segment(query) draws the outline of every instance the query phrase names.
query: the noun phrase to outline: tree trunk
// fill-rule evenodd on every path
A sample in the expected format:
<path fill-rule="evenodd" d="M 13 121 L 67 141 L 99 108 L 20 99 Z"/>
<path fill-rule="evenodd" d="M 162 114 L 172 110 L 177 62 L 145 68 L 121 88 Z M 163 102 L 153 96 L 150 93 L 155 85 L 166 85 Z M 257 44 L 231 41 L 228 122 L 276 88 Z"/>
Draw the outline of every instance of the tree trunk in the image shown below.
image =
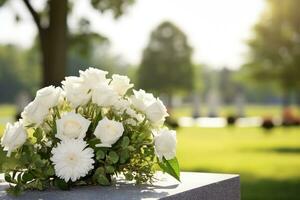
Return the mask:
<path fill-rule="evenodd" d="M 67 38 L 67 0 L 49 0 L 49 27 L 40 30 L 40 40 L 42 56 L 43 74 L 43 86 L 47 86 L 51 85 L 58 86 L 64 78 L 66 72 Z"/>

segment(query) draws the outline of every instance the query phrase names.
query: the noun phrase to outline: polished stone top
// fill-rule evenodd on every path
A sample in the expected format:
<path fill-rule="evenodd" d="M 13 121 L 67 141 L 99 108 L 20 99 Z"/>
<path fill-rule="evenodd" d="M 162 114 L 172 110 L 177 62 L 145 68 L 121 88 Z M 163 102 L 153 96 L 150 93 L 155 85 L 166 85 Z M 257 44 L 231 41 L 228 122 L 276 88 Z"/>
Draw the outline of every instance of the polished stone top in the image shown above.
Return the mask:
<path fill-rule="evenodd" d="M 206 173 L 184 172 L 181 173 L 181 183 L 169 175 L 158 172 L 156 175 L 157 181 L 155 181 L 153 185 L 135 185 L 120 179 L 114 186 L 84 186 L 73 188 L 69 191 L 63 191 L 54 189 L 50 189 L 45 191 L 28 191 L 24 193 L 19 197 L 8 196 L 5 190 L 9 185 L 3 181 L 3 175 L 0 179 L 2 179 L 2 183 L 0 183 L 0 199 L 10 200 L 14 199 L 27 200 L 72 200 L 76 199 L 81 200 L 125 200 L 129 199 L 133 200 L 148 199 L 194 199 L 217 200 L 240 200 L 240 184 L 238 175 Z"/>

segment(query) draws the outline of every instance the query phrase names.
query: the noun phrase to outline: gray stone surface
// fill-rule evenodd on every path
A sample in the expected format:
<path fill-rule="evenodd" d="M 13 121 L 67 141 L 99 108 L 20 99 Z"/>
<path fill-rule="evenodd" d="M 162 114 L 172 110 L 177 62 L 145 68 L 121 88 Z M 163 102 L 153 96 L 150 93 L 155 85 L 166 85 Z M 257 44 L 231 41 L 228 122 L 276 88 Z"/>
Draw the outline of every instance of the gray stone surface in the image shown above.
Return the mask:
<path fill-rule="evenodd" d="M 192 200 L 200 199 L 207 200 L 240 200 L 240 183 L 238 175 L 204 173 L 182 172 L 181 175 L 181 184 L 173 178 L 166 174 L 159 173 L 155 174 L 158 180 L 152 185 L 134 185 L 123 180 L 118 180 L 116 184 L 117 185 L 105 187 L 101 186 L 81 187 L 74 188 L 69 191 L 63 191 L 51 189 L 42 192 L 38 191 L 29 191 L 18 197 L 13 197 L 6 194 L 5 189 L 9 186 L 4 181 L 0 185 L 0 200 L 13 200 L 17 199 L 24 200 L 71 200 L 75 199 L 82 200 L 126 200 L 128 199 L 133 200 L 148 199 L 181 200 L 185 199 Z"/>

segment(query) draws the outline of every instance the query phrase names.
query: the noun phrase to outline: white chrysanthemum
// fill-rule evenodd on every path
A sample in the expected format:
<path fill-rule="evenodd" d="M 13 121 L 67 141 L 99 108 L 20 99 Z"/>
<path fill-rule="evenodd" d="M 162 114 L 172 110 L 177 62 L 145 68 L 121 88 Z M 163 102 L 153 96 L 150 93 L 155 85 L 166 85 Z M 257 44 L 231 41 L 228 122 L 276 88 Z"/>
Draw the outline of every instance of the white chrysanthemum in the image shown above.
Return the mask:
<path fill-rule="evenodd" d="M 81 140 L 69 139 L 71 140 L 65 140 L 58 144 L 58 146 L 52 149 L 51 153 L 53 154 L 50 160 L 54 163 L 55 173 L 59 178 L 63 179 L 67 182 L 70 180 L 74 182 L 80 178 L 86 176 L 91 169 L 93 169 L 94 160 L 93 159 L 94 154 L 92 148 L 87 147 L 87 143 L 85 141 Z"/>

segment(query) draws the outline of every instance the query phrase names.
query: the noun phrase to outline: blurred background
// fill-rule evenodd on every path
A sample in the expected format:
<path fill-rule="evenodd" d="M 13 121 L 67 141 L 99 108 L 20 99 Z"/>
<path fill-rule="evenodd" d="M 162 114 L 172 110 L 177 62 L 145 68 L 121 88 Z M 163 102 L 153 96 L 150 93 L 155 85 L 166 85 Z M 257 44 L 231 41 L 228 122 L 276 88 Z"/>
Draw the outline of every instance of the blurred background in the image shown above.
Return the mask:
<path fill-rule="evenodd" d="M 171 0 L 31 0 L 0 0 L 0 136 L 7 121 L 12 121 L 33 98 L 37 89 L 47 85 L 58 85 L 66 75 L 78 75 L 78 70 L 92 66 L 112 72 L 127 75 L 133 80 L 136 88 L 141 88 L 160 96 L 167 106 L 171 117 L 167 119 L 169 126 L 177 129 L 178 139 L 178 156 L 182 171 L 237 173 L 241 175 L 242 199 L 299 199 L 300 191 L 300 30 L 300 0 Z"/>

